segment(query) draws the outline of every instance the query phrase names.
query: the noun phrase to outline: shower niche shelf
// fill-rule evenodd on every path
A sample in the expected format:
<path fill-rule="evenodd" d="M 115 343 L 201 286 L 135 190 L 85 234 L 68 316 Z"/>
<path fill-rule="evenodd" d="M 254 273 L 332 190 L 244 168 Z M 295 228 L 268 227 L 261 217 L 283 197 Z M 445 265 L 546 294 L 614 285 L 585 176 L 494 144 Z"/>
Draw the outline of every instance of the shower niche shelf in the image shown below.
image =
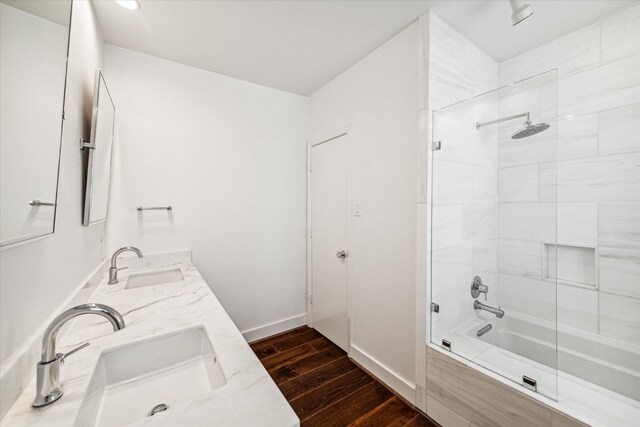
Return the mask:
<path fill-rule="evenodd" d="M 594 289 L 598 289 L 597 255 L 595 247 L 580 246 L 564 244 L 560 244 L 544 243 L 542 257 L 542 276 L 544 280 L 555 283 Z"/>

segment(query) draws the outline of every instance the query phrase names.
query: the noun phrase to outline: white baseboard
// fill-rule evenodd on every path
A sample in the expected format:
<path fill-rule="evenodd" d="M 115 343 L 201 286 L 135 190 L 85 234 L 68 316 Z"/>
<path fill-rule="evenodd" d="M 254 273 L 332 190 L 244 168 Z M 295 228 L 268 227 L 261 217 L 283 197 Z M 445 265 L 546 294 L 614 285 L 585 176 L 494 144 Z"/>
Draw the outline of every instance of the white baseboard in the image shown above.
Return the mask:
<path fill-rule="evenodd" d="M 389 387 L 409 402 L 415 405 L 415 384 L 412 384 L 390 369 L 356 346 L 352 344 L 350 348 L 350 354 L 351 358 Z"/>
<path fill-rule="evenodd" d="M 288 318 L 247 330 L 241 332 L 247 342 L 251 342 L 277 334 L 306 324 L 306 315 L 305 313 Z"/>

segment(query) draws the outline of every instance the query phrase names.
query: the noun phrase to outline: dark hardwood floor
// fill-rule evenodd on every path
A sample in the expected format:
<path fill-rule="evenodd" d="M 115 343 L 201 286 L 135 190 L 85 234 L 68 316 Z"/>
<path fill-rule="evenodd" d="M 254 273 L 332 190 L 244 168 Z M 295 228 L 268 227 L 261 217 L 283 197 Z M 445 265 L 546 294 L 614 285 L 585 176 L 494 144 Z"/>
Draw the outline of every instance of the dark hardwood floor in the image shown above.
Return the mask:
<path fill-rule="evenodd" d="M 340 427 L 345 426 L 420 426 L 437 427 L 437 423 L 422 415 L 406 404 L 376 380 L 350 361 L 346 353 L 315 330 L 306 326 L 252 343 L 252 348 L 300 419 L 302 426 Z"/>

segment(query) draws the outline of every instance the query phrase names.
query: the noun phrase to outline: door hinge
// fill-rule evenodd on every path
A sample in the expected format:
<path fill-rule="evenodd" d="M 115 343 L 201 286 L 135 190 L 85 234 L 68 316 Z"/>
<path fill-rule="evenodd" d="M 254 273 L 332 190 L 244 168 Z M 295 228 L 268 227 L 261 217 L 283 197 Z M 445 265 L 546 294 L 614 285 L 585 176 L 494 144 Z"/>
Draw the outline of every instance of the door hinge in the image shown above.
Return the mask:
<path fill-rule="evenodd" d="M 309 238 L 312 238 L 312 229 L 309 229 Z"/>
<path fill-rule="evenodd" d="M 432 312 L 439 313 L 439 305 L 435 303 L 432 302 L 430 306 Z"/>
<path fill-rule="evenodd" d="M 312 293 L 309 297 L 309 302 L 312 306 L 313 302 L 313 297 Z"/>
<path fill-rule="evenodd" d="M 432 151 L 437 151 L 441 149 L 441 141 L 433 141 L 432 144 Z"/>
<path fill-rule="evenodd" d="M 310 161 L 309 166 L 309 172 L 312 172 L 312 164 Z"/>

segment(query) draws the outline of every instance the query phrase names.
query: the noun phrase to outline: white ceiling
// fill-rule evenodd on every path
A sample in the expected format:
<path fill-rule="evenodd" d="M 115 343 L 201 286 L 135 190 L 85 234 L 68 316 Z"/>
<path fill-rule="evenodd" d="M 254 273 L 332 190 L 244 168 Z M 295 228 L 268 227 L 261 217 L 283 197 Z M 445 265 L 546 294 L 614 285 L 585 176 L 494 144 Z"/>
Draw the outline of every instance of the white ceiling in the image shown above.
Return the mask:
<path fill-rule="evenodd" d="M 71 0 L 49 0 L 45 1 L 39 0 L 0 0 L 0 2 L 24 11 L 31 14 L 59 24 L 68 27 L 71 13 Z"/>
<path fill-rule="evenodd" d="M 309 95 L 384 43 L 428 10 L 432 10 L 497 60 L 502 61 L 568 33 L 636 1 L 628 0 L 526 0 L 534 9 L 534 15 L 515 27 L 511 27 L 509 2 L 505 0 L 326 1 L 318 0 L 296 1 L 267 1 L 139 0 L 141 8 L 135 11 L 126 10 L 111 0 L 93 0 L 106 42 L 262 85 L 302 95 Z"/>

